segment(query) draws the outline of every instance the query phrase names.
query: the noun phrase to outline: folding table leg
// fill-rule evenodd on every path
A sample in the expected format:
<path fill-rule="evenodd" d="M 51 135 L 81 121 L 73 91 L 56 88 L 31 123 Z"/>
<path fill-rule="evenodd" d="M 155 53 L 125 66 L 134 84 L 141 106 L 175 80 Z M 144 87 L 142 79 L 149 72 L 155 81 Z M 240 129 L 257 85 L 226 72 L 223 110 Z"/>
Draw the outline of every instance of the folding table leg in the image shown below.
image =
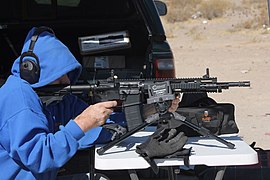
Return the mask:
<path fill-rule="evenodd" d="M 139 180 L 138 176 L 136 172 L 137 171 L 133 169 L 129 169 L 128 172 L 130 176 L 130 179 L 133 180 Z"/>
<path fill-rule="evenodd" d="M 169 166 L 168 169 L 168 180 L 175 180 L 175 176 L 174 169 L 172 166 Z"/>
<path fill-rule="evenodd" d="M 226 166 L 222 167 L 218 167 L 218 170 L 216 174 L 215 180 L 222 180 L 226 169 Z"/>
<path fill-rule="evenodd" d="M 89 180 L 94 180 L 95 176 L 95 171 L 94 162 L 95 164 L 94 160 L 95 156 L 94 158 L 95 150 L 94 146 L 93 148 L 92 146 L 89 150 Z"/>

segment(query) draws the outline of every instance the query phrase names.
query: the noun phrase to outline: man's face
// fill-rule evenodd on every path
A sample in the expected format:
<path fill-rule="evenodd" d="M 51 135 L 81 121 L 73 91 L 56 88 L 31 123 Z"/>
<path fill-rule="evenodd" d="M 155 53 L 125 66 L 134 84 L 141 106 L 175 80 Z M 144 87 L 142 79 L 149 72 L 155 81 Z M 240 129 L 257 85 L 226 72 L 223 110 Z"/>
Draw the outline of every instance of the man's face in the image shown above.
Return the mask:
<path fill-rule="evenodd" d="M 70 81 L 66 73 L 65 75 L 64 75 L 53 82 L 50 84 L 70 84 Z"/>

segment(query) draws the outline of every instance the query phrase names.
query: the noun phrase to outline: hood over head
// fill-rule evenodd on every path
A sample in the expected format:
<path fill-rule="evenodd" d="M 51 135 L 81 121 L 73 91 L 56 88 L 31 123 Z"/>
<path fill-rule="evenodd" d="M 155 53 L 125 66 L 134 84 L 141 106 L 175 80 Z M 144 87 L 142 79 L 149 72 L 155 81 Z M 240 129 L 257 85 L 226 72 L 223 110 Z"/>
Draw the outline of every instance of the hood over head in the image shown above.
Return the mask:
<path fill-rule="evenodd" d="M 34 88 L 42 87 L 51 83 L 59 78 L 64 75 L 67 74 L 70 80 L 71 84 L 74 84 L 77 80 L 81 72 L 81 65 L 76 59 L 67 47 L 58 39 L 52 34 L 46 31 L 39 35 L 37 40 L 33 49 L 33 53 L 37 56 L 39 60 L 40 70 L 40 77 L 37 83 L 30 85 Z M 25 40 L 23 48 L 22 53 L 28 51 L 32 36 L 37 28 L 33 27 L 29 32 Z M 12 67 L 11 73 L 15 76 L 20 77 L 20 56 L 15 61 Z M 36 61 L 33 57 L 27 56 L 22 59 L 23 62 L 26 59 L 30 59 Z"/>

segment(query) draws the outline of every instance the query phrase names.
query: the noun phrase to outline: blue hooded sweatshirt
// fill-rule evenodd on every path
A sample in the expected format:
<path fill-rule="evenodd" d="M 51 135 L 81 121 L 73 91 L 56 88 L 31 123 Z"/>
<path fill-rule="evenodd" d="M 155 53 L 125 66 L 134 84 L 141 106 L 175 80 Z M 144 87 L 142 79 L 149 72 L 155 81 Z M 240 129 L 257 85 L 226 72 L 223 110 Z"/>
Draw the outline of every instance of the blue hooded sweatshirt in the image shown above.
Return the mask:
<path fill-rule="evenodd" d="M 19 58 L 16 59 L 12 68 L 12 75 L 9 76 L 6 82 L 0 89 L 0 163 L 0 171 L 1 179 L 55 179 L 59 168 L 63 166 L 76 152 L 80 148 L 88 147 L 100 138 L 100 134 L 102 130 L 100 127 L 92 129 L 85 134 L 73 120 L 77 115 L 83 111 L 88 105 L 74 96 L 66 96 L 61 103 L 53 103 L 47 107 L 45 107 L 35 92 L 34 88 L 42 87 L 51 83 L 67 73 L 72 84 L 74 84 L 79 76 L 81 71 L 81 66 L 66 46 L 53 35 L 48 32 L 43 32 L 38 38 L 33 51 L 39 57 L 40 65 L 40 78 L 37 83 L 31 84 L 20 78 L 19 65 Z M 28 34 L 23 47 L 22 52 L 28 51 L 31 38 L 35 28 L 32 28 Z M 104 137 L 104 141 L 108 140 L 108 136 Z"/>

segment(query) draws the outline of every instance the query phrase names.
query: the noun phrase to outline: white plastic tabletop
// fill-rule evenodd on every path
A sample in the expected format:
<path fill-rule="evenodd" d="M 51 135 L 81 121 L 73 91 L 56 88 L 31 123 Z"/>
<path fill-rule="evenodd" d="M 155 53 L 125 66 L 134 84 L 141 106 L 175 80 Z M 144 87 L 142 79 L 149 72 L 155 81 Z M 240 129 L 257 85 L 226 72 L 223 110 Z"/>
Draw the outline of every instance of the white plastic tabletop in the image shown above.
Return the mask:
<path fill-rule="evenodd" d="M 192 147 L 191 156 L 189 157 L 190 161 L 190 165 L 198 165 L 219 166 L 242 165 L 249 165 L 258 163 L 258 157 L 256 152 L 245 142 L 236 134 L 231 134 L 227 135 L 218 136 L 234 144 L 235 144 L 235 149 L 230 149 L 225 145 L 213 139 L 205 137 L 189 137 L 188 141 L 185 146 L 185 148 Z M 145 169 L 151 166 L 147 162 L 135 152 L 136 146 L 145 141 L 149 135 L 151 135 L 155 129 L 150 126 L 143 131 L 138 132 L 129 137 L 119 144 L 106 151 L 103 155 L 98 155 L 95 151 L 95 168 L 101 170 L 136 169 Z M 158 166 L 173 166 L 184 165 L 183 159 L 179 158 L 178 159 L 154 159 Z M 97 150 L 100 147 L 96 147 Z"/>

